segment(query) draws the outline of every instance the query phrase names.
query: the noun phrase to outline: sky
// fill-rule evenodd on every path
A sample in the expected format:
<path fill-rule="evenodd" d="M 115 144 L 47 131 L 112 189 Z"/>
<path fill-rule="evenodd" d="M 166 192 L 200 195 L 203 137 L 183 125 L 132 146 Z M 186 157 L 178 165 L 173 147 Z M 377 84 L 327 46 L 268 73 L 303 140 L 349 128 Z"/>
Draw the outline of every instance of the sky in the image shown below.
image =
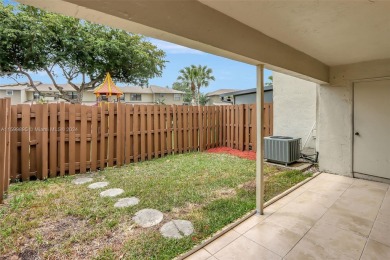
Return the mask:
<path fill-rule="evenodd" d="M 214 55 L 168 42 L 148 37 L 146 39 L 158 47 L 166 52 L 166 60 L 168 61 L 161 77 L 152 78 L 149 82 L 150 85 L 167 86 L 171 87 L 179 75 L 179 70 L 187 66 L 193 65 L 205 65 L 213 70 L 215 81 L 210 82 L 209 87 L 201 89 L 201 92 L 207 93 L 219 89 L 247 89 L 256 87 L 256 70 L 255 66 Z M 45 83 L 51 83 L 46 73 L 40 72 L 33 75 L 33 80 Z M 0 78 L 0 84 L 16 83 L 12 79 L 4 78 Z M 271 71 L 265 69 L 265 81 L 268 82 L 268 77 L 272 75 Z M 65 78 L 59 74 L 58 79 L 58 83 L 66 83 Z M 12 1 L 6 0 L 2 3 L 9 4 L 13 4 Z"/>
<path fill-rule="evenodd" d="M 212 69 L 216 80 L 210 83 L 209 87 L 201 89 L 202 92 L 210 92 L 221 88 L 236 89 L 241 89 L 256 88 L 256 68 L 255 66 L 214 55 L 189 48 L 171 43 L 160 40 L 149 38 L 148 40 L 167 53 L 166 60 L 170 61 L 166 65 L 166 67 L 163 72 L 163 76 L 159 78 L 150 79 L 150 84 L 164 86 L 171 86 L 176 80 L 179 75 L 179 70 L 192 64 L 197 65 L 205 65 Z M 266 69 L 265 74 L 265 78 L 267 81 L 272 72 Z"/>

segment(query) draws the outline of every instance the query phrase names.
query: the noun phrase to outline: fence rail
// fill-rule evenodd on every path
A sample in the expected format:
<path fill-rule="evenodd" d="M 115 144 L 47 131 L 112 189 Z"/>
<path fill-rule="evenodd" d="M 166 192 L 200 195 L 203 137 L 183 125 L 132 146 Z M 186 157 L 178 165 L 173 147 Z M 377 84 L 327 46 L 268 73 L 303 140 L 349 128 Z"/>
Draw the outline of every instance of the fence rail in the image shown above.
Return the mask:
<path fill-rule="evenodd" d="M 101 106 L 91 106 L 63 103 L 53 103 L 51 104 L 23 104 L 11 106 L 10 146 L 9 147 L 11 156 L 10 179 L 15 180 L 45 179 L 46 178 L 87 172 L 115 165 L 119 166 L 133 162 L 143 161 L 175 153 L 183 153 L 197 150 L 201 151 L 220 146 L 226 146 L 237 149 L 244 150 L 256 149 L 256 128 L 255 105 L 215 106 L 198 107 L 194 106 L 184 106 L 113 104 L 101 104 Z M 266 104 L 264 110 L 265 131 L 266 135 L 272 134 L 272 104 Z"/>
<path fill-rule="evenodd" d="M 7 130 L 11 123 L 11 118 L 10 111 L 11 113 L 10 99 L 0 99 L 0 205 L 3 201 L 3 198 L 8 189 L 10 177 L 10 131 Z"/>

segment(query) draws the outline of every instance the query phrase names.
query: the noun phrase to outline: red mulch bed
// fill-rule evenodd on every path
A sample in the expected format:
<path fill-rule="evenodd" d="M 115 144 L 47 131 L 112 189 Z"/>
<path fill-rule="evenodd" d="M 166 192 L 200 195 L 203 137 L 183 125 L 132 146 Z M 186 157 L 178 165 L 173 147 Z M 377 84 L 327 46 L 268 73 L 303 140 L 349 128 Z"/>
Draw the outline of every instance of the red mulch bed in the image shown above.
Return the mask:
<path fill-rule="evenodd" d="M 252 151 L 242 151 L 235 149 L 234 149 L 227 147 L 218 147 L 216 148 L 212 148 L 207 150 L 206 152 L 213 153 L 225 153 L 233 155 L 238 157 L 247 159 L 252 160 L 256 160 L 256 152 Z"/>

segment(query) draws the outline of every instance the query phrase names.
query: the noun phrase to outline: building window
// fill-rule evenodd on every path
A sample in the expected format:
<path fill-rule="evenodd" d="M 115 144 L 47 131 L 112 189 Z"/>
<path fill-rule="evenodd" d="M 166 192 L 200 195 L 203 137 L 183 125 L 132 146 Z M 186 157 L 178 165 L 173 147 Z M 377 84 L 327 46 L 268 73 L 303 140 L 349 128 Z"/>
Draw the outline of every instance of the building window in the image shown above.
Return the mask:
<path fill-rule="evenodd" d="M 174 94 L 174 101 L 180 101 L 181 99 L 181 94 Z"/>
<path fill-rule="evenodd" d="M 68 97 L 68 98 L 74 100 L 72 99 L 77 99 L 78 97 L 78 93 L 76 92 L 69 92 L 67 93 Z"/>
<path fill-rule="evenodd" d="M 100 95 L 100 100 L 103 101 L 107 101 L 108 100 L 106 95 Z"/>
<path fill-rule="evenodd" d="M 34 100 L 39 100 L 40 99 L 40 95 L 39 92 L 34 92 L 33 94 Z"/>
<path fill-rule="evenodd" d="M 141 101 L 141 94 L 131 94 L 130 100 L 133 101 Z"/>
<path fill-rule="evenodd" d="M 125 101 L 125 94 L 122 94 L 120 97 L 120 101 Z"/>
<path fill-rule="evenodd" d="M 13 90 L 6 90 L 6 95 L 8 96 L 12 96 L 13 94 Z"/>

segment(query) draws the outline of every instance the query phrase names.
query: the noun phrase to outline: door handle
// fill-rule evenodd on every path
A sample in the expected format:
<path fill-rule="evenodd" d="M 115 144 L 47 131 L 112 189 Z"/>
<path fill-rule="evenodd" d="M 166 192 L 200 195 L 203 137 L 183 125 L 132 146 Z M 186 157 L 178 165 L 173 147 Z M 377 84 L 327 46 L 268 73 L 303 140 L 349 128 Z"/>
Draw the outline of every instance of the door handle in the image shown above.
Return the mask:
<path fill-rule="evenodd" d="M 361 134 L 359 132 L 355 132 L 355 135 L 358 136 Z"/>

